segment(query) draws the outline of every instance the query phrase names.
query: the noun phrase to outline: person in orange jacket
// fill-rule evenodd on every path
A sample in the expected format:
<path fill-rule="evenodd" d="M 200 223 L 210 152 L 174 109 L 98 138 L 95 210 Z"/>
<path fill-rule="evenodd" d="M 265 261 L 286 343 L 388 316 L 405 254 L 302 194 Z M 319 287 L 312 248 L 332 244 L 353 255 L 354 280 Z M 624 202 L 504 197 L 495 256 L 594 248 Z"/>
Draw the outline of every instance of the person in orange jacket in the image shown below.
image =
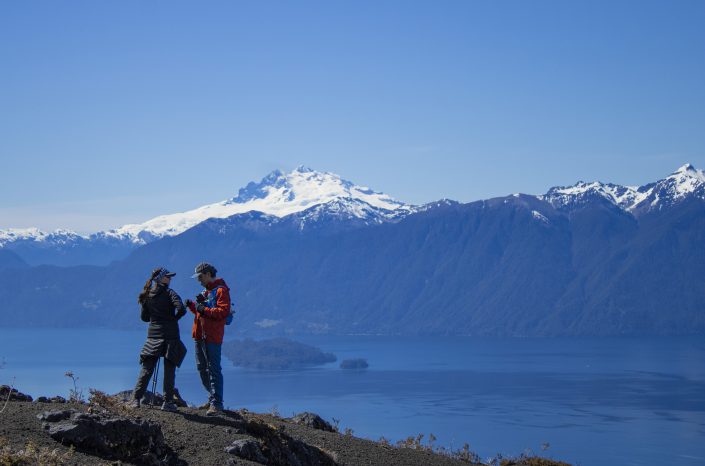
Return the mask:
<path fill-rule="evenodd" d="M 223 380 L 221 364 L 221 350 L 226 320 L 231 318 L 231 308 L 230 289 L 222 278 L 218 278 L 216 268 L 209 263 L 203 262 L 196 265 L 194 276 L 205 289 L 197 297 L 195 303 L 188 299 L 185 304 L 194 315 L 194 321 L 192 329 L 192 336 L 195 342 L 196 363 L 203 385 L 209 393 L 209 407 L 206 415 L 214 415 L 223 410 Z"/>

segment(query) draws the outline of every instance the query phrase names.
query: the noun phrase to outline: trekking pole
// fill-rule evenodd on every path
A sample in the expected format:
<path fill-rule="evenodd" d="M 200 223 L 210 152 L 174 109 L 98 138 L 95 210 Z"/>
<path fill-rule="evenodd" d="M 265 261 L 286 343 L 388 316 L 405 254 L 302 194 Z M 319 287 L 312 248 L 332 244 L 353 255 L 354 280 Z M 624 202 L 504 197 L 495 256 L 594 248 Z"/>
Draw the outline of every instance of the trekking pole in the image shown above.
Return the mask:
<path fill-rule="evenodd" d="M 200 317 L 200 319 L 202 334 L 201 347 L 206 364 L 206 370 L 208 377 L 210 387 L 209 388 L 209 392 L 211 395 L 211 397 L 215 395 L 212 392 L 212 380 L 210 370 L 210 365 L 208 356 L 207 352 L 206 341 L 205 322 L 203 317 Z"/>
<path fill-rule="evenodd" d="M 153 375 L 152 386 L 151 408 L 155 407 L 154 406 L 154 402 L 156 397 L 156 389 L 158 382 L 158 376 L 160 360 L 162 358 L 158 357 L 155 370 Z"/>

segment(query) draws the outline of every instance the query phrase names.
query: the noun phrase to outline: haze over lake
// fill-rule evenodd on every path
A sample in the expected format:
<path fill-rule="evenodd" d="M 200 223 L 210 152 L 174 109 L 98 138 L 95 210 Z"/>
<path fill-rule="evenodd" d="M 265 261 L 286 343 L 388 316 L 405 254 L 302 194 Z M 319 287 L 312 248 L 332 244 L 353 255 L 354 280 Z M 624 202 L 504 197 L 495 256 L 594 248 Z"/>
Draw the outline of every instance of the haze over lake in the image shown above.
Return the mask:
<path fill-rule="evenodd" d="M 434 433 L 438 444 L 459 449 L 465 441 L 485 459 L 498 453 L 516 455 L 530 448 L 535 453 L 582 465 L 705 465 L 705 341 L 700 337 L 660 338 L 566 338 L 548 339 L 334 336 L 294 338 L 337 355 L 338 362 L 302 371 L 260 371 L 235 368 L 224 358 L 225 404 L 233 409 L 246 408 L 256 411 L 279 411 L 284 417 L 303 410 L 316 412 L 328 420 L 339 419 L 341 428 L 350 427 L 356 435 L 376 439 L 382 436 L 395 441 L 410 435 Z M 0 357 L 6 362 L 0 373 L 0 384 L 14 381 L 19 390 L 32 395 L 68 395 L 71 381 L 63 375 L 69 369 L 77 375 L 82 389 L 96 388 L 110 393 L 132 388 L 138 371 L 138 354 L 145 337 L 144 331 L 17 329 L 1 329 L 0 334 Z M 181 333 L 190 352 L 177 375 L 177 386 L 187 401 L 200 404 L 206 397 L 195 372 L 190 337 Z M 370 368 L 359 372 L 339 369 L 339 360 L 360 357 L 369 360 Z M 550 445 L 545 452 L 540 449 L 546 442 Z"/>

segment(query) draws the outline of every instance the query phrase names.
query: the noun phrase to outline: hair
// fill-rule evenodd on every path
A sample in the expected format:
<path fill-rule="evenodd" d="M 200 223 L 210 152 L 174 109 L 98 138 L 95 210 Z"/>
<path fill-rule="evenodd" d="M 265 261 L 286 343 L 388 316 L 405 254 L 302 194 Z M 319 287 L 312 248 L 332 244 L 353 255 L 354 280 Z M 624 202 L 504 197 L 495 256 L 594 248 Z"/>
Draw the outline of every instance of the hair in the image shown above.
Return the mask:
<path fill-rule="evenodd" d="M 144 304 L 147 300 L 150 289 L 151 289 L 152 283 L 156 276 L 158 276 L 161 271 L 161 267 L 153 269 L 151 276 L 146 282 L 142 290 L 138 296 L 138 304 Z"/>

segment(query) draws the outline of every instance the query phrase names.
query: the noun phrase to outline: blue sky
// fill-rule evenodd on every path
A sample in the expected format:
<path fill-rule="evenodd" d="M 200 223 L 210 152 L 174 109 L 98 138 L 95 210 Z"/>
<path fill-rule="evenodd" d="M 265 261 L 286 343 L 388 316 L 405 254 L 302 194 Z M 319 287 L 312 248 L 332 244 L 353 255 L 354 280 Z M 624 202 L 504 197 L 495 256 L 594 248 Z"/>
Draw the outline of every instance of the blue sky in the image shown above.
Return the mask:
<path fill-rule="evenodd" d="M 303 164 L 385 192 L 406 202 L 421 203 L 444 197 L 468 201 L 516 192 L 540 193 L 555 185 L 567 185 L 581 179 L 639 185 L 665 176 L 686 162 L 705 168 L 705 1 L 306 1 L 294 2 L 244 1 L 202 2 L 156 1 L 40 1 L 0 2 L 0 228 L 37 226 L 46 230 L 61 227 L 86 232 L 145 220 L 159 214 L 185 210 L 234 196 L 239 188 L 276 168 L 288 170 Z"/>

